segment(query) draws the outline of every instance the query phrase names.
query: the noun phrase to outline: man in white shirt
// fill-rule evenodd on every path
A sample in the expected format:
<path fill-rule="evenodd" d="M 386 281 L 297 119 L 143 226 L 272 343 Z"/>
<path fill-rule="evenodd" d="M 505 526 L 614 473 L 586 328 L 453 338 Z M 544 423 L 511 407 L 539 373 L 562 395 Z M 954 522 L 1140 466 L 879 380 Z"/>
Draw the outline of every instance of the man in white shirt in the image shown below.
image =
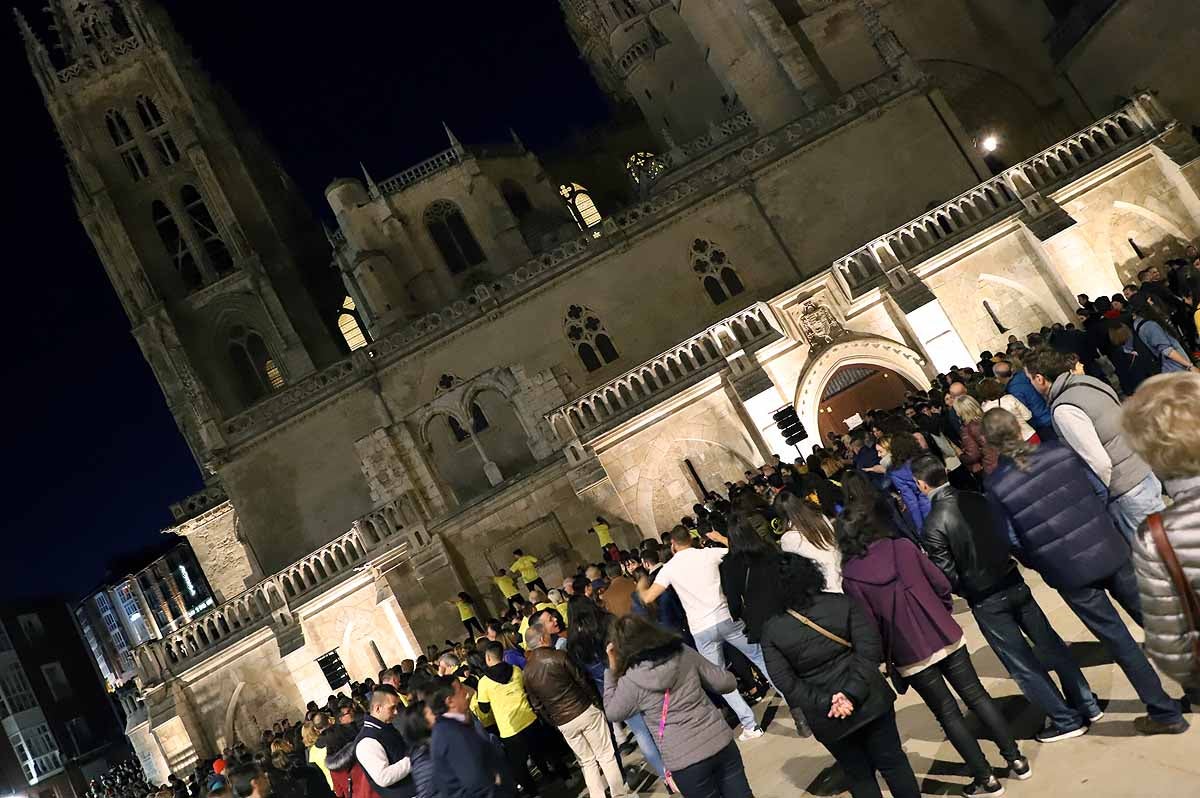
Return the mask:
<path fill-rule="evenodd" d="M 371 695 L 369 713 L 355 743 L 355 756 L 366 774 L 370 783 L 380 798 L 409 798 L 415 791 L 411 778 L 411 761 L 408 755 L 408 746 L 392 723 L 397 713 L 400 702 L 398 692 L 390 685 L 378 685 Z"/>
<path fill-rule="evenodd" d="M 694 548 L 691 532 L 682 526 L 676 526 L 670 533 L 670 544 L 674 557 L 657 571 L 652 584 L 638 594 L 645 604 L 653 603 L 669 588 L 673 588 L 683 606 L 697 651 L 711 662 L 721 667 L 725 666 L 723 643 L 728 642 L 747 656 L 765 677 L 767 670 L 760 646 L 749 642 L 744 633 L 744 624 L 732 618 L 721 586 L 719 566 L 729 550 L 725 548 Z M 739 741 L 751 740 L 763 734 L 750 707 L 735 689 L 722 696 L 737 716 L 743 728 Z"/>

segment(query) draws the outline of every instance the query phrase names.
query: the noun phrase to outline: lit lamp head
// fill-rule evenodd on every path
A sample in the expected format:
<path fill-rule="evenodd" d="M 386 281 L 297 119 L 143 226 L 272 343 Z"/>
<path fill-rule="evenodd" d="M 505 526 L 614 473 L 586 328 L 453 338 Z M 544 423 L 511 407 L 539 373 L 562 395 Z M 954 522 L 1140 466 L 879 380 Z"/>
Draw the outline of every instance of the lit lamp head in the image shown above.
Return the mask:
<path fill-rule="evenodd" d="M 998 147 L 999 143 L 997 136 L 993 135 L 985 136 L 980 143 L 982 150 L 987 153 L 994 153 Z"/>

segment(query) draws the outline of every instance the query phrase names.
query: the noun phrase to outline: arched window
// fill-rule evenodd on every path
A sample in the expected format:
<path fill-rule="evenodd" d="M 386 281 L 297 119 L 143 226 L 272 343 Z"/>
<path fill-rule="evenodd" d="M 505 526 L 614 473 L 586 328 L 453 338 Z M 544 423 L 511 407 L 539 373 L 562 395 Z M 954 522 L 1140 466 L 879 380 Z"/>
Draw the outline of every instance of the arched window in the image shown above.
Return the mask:
<path fill-rule="evenodd" d="M 585 306 L 573 305 L 568 308 L 564 324 L 564 332 L 587 371 L 591 372 L 617 360 L 619 355 L 607 331 L 595 312 Z"/>
<path fill-rule="evenodd" d="M 211 265 L 218 274 L 226 274 L 234 269 L 233 259 L 202 197 L 193 185 L 184 185 L 181 190 L 181 201 Z"/>
<path fill-rule="evenodd" d="M 729 299 L 720 281 L 714 276 L 709 275 L 704 277 L 703 281 L 703 285 L 707 294 L 714 304 L 718 305 Z"/>
<path fill-rule="evenodd" d="M 161 201 L 155 200 L 151 207 L 151 214 L 156 229 L 167 253 L 172 259 L 172 263 L 184 284 L 190 291 L 202 286 L 202 277 L 193 254 L 181 234 L 179 228 L 168 207 Z"/>
<path fill-rule="evenodd" d="M 424 211 L 424 222 L 433 240 L 451 273 L 457 274 L 484 261 L 484 255 L 457 205 L 448 200 L 441 199 L 434 202 Z"/>
<path fill-rule="evenodd" d="M 106 126 L 110 137 L 120 156 L 133 180 L 137 181 L 148 177 L 149 173 L 148 165 L 137 144 L 122 111 L 111 109 L 105 115 Z"/>
<path fill-rule="evenodd" d="M 477 402 L 473 402 L 470 408 L 471 412 L 472 432 L 479 433 L 488 429 L 490 425 L 489 421 L 483 410 Z"/>
<path fill-rule="evenodd" d="M 589 193 L 585 188 L 576 183 L 560 185 L 560 194 L 565 199 L 574 218 L 581 230 L 585 230 L 599 224 L 602 218 Z"/>
<path fill-rule="evenodd" d="M 693 271 L 697 274 L 707 295 L 715 305 L 719 305 L 728 299 L 744 292 L 745 287 L 739 276 L 729 262 L 726 253 L 714 242 L 703 239 L 695 239 L 690 249 L 689 254 Z"/>
<path fill-rule="evenodd" d="M 361 326 L 355 303 L 350 296 L 346 296 L 339 312 L 338 319 L 338 326 L 347 346 L 350 351 L 366 346 L 368 342 Z"/>
<path fill-rule="evenodd" d="M 458 420 L 452 416 L 447 416 L 447 420 L 448 426 L 455 439 L 456 442 L 461 443 L 469 439 L 470 433 L 463 428 Z"/>
<path fill-rule="evenodd" d="M 120 147 L 133 141 L 133 137 L 130 129 L 123 115 L 120 111 L 114 109 L 108 111 L 105 116 L 106 123 L 111 139 L 115 147 Z"/>
<path fill-rule="evenodd" d="M 228 349 L 236 380 L 236 386 L 238 397 L 243 404 L 249 404 L 267 395 L 284 387 L 286 381 L 278 364 L 271 356 L 261 336 L 256 332 L 241 325 L 236 325 L 230 330 Z"/>
<path fill-rule="evenodd" d="M 524 189 L 515 180 L 505 179 L 500 185 L 501 195 L 511 211 L 520 223 L 533 209 L 532 205 Z"/>
<path fill-rule="evenodd" d="M 166 122 L 155 102 L 149 97 L 141 94 L 136 101 L 139 119 L 146 134 L 153 141 L 161 161 L 164 166 L 175 163 L 180 159 L 180 155 Z"/>
<path fill-rule="evenodd" d="M 659 176 L 665 168 L 663 163 L 654 153 L 639 151 L 629 157 L 626 164 L 626 169 L 633 181 L 638 184 L 645 182 L 651 182 Z"/>

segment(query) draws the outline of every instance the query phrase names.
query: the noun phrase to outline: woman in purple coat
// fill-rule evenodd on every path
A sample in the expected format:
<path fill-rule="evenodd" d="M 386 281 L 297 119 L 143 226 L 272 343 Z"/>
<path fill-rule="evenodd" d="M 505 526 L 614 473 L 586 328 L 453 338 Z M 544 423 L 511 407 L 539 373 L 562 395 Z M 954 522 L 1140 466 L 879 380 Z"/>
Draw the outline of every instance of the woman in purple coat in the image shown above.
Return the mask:
<path fill-rule="evenodd" d="M 979 680 L 966 647 L 962 630 L 949 612 L 952 605 L 950 584 L 943 574 L 912 541 L 897 536 L 891 523 L 884 495 L 878 494 L 849 503 L 837 526 L 837 540 L 843 556 L 843 591 L 858 602 L 880 633 L 888 669 L 913 687 L 934 714 L 951 743 L 973 773 L 973 783 L 964 789 L 965 796 L 998 796 L 1004 792 L 979 744 L 968 728 L 950 687 L 975 712 L 1007 761 L 1010 773 L 1019 779 L 1030 778 L 1030 762 L 1023 757 L 996 704 Z"/>

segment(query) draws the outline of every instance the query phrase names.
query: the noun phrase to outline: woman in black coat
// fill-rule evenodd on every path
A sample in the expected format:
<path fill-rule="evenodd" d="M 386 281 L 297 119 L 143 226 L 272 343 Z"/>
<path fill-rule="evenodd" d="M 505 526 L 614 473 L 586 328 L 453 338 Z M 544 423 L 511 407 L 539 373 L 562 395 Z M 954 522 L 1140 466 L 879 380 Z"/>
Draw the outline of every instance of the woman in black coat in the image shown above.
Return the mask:
<path fill-rule="evenodd" d="M 853 600 L 840 594 L 824 593 L 824 573 L 815 562 L 799 555 L 783 553 L 778 558 L 778 585 L 788 608 L 765 623 L 761 643 L 769 674 L 789 705 L 801 708 L 815 737 L 830 751 L 847 775 L 853 798 L 881 798 L 876 773 L 882 774 L 894 798 L 919 798 L 920 792 L 916 777 L 902 749 L 893 706 L 895 695 L 880 673 L 878 667 L 884 656 L 876 629 Z"/>

